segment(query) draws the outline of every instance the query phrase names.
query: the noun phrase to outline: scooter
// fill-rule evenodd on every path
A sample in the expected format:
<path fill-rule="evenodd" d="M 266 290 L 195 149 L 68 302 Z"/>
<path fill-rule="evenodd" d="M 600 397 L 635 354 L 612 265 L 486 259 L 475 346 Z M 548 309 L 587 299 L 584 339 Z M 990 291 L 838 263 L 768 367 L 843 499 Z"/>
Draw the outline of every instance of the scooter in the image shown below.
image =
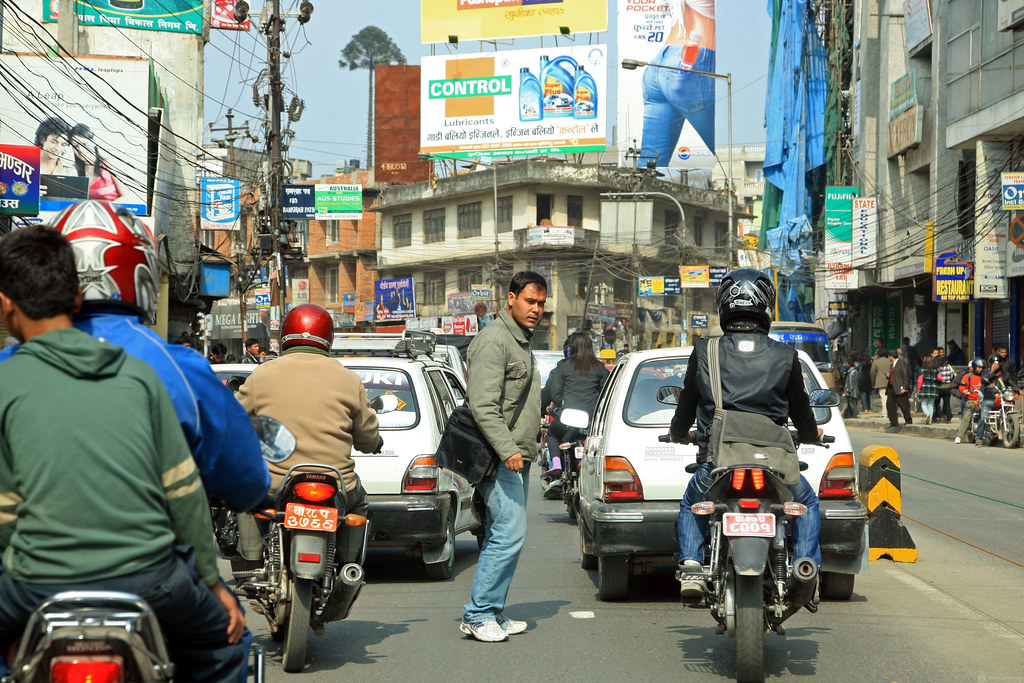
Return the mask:
<path fill-rule="evenodd" d="M 579 470 L 585 449 L 585 442 L 589 425 L 589 416 L 585 411 L 567 408 L 562 411 L 559 417 L 560 422 L 569 428 L 564 441 L 560 443 L 561 461 L 563 466 L 561 491 L 563 501 L 570 519 L 577 520 L 579 509 Z"/>

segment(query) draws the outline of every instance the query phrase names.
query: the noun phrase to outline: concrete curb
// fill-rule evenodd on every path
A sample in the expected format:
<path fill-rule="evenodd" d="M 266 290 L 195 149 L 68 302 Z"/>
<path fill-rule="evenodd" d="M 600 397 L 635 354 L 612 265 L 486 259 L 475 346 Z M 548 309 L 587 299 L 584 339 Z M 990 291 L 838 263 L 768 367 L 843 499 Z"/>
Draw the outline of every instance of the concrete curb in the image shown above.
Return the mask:
<path fill-rule="evenodd" d="M 960 423 L 959 415 L 954 415 L 950 423 L 925 425 L 923 416 L 914 416 L 915 422 L 909 425 L 903 424 L 900 417 L 900 434 L 929 438 L 953 441 Z M 852 428 L 878 432 L 884 432 L 889 423 L 887 418 L 880 416 L 876 417 L 873 415 L 869 417 L 848 419 L 844 420 L 847 428 Z M 920 418 L 920 423 L 916 422 Z"/>

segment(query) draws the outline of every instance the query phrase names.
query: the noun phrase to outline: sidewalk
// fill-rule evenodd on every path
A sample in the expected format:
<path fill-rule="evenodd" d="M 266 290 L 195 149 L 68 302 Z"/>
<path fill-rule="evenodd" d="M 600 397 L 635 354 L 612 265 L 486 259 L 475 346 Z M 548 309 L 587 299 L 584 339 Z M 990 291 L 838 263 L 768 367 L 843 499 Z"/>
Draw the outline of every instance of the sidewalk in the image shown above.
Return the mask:
<path fill-rule="evenodd" d="M 960 423 L 960 416 L 957 412 L 959 405 L 959 400 L 952 406 L 953 415 L 949 424 L 941 422 L 926 425 L 924 415 L 920 412 L 912 414 L 913 424 L 905 425 L 903 421 L 902 413 L 898 413 L 901 434 L 914 436 L 947 440 L 952 443 Z M 883 410 L 873 410 L 869 415 L 862 412 L 855 418 L 845 420 L 847 428 L 854 428 L 882 432 L 890 424 L 883 407 Z"/>

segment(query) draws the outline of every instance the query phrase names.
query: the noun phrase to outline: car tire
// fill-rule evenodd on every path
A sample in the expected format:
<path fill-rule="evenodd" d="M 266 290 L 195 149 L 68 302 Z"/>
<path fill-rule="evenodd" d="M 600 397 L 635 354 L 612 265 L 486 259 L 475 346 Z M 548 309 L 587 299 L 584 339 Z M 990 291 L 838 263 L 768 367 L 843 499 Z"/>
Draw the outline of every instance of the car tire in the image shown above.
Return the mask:
<path fill-rule="evenodd" d="M 852 596 L 856 575 L 827 571 L 823 571 L 821 575 L 820 598 L 830 600 L 849 600 Z"/>
<path fill-rule="evenodd" d="M 428 579 L 439 581 L 446 581 L 452 578 L 454 565 L 455 551 L 455 529 L 454 512 L 450 508 L 446 520 L 446 535 L 445 544 L 449 545 L 451 549 L 448 558 L 440 562 L 434 563 L 424 563 L 425 572 Z"/>
<path fill-rule="evenodd" d="M 626 554 L 598 557 L 598 580 L 599 598 L 603 601 L 614 601 L 623 599 L 628 595 L 629 558 Z"/>
<path fill-rule="evenodd" d="M 594 555 L 586 552 L 587 541 L 585 527 L 582 519 L 579 520 L 580 544 L 581 568 L 585 570 L 593 570 L 598 568 L 598 558 Z"/>

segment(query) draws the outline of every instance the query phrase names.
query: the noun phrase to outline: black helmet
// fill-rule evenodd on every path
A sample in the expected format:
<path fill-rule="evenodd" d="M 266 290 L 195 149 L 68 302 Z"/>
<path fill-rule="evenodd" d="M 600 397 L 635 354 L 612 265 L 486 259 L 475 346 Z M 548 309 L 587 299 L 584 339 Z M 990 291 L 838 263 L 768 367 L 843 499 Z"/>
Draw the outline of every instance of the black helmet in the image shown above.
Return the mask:
<path fill-rule="evenodd" d="M 985 365 L 984 361 L 979 358 L 974 358 L 969 365 L 973 369 L 984 369 Z"/>
<path fill-rule="evenodd" d="M 1002 362 L 1002 357 L 997 354 L 993 353 L 988 358 L 988 364 L 990 365 L 995 362 Z"/>
<path fill-rule="evenodd" d="M 776 290 L 770 278 L 757 269 L 742 268 L 731 271 L 723 277 L 717 293 L 717 304 L 721 329 L 753 329 L 757 327 L 769 328 L 773 317 L 776 298 Z"/>

